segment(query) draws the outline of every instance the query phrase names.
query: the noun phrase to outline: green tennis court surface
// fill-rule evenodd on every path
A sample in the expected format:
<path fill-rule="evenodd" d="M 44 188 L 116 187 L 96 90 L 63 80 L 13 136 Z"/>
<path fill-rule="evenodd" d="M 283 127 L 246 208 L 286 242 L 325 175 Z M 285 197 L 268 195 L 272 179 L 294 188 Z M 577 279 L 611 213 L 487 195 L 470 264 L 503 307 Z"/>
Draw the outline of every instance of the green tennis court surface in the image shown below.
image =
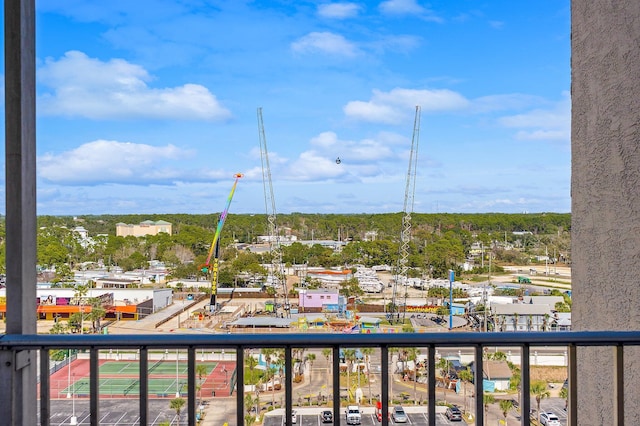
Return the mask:
<path fill-rule="evenodd" d="M 99 393 L 102 395 L 139 395 L 140 391 L 140 381 L 136 378 L 106 378 L 99 380 Z M 148 378 L 148 384 L 149 394 L 155 394 L 161 396 L 173 395 L 177 392 L 182 393 L 186 393 L 187 385 L 187 379 L 181 379 L 177 382 L 176 379 L 168 379 Z M 70 387 L 64 388 L 63 393 L 70 393 L 76 396 L 89 396 L 89 379 L 84 378 L 77 381 Z"/>
<path fill-rule="evenodd" d="M 137 376 L 139 373 L 139 362 L 135 361 L 108 361 L 99 366 L 99 375 L 111 376 L 112 375 L 133 375 Z M 166 360 L 159 360 L 161 361 L 149 362 L 148 375 L 175 375 L 177 370 L 178 374 L 186 375 L 188 366 L 187 362 Z M 208 375 L 214 370 L 218 363 L 216 362 L 198 362 L 197 365 L 203 365 L 207 368 L 204 376 Z"/>

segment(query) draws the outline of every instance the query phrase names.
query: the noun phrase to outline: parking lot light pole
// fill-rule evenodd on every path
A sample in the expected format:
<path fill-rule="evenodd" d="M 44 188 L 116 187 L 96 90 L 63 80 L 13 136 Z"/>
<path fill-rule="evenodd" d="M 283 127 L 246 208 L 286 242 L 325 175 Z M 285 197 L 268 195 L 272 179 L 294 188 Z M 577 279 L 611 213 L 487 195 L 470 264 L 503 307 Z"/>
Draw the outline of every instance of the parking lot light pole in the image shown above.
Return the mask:
<path fill-rule="evenodd" d="M 179 373 L 179 369 L 178 371 L 179 365 L 179 351 L 180 350 L 176 349 L 176 394 L 176 398 L 179 398 L 180 396 Z"/>

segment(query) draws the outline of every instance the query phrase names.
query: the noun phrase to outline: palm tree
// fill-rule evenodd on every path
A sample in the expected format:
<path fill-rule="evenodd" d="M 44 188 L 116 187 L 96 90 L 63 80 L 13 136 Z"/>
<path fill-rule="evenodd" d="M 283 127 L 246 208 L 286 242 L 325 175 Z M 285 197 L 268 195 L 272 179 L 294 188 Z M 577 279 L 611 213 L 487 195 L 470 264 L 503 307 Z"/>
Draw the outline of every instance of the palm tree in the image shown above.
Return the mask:
<path fill-rule="evenodd" d="M 450 364 L 449 360 L 445 357 L 441 357 L 436 365 L 441 371 L 442 374 L 445 379 L 446 377 L 449 372 Z M 446 386 L 443 386 L 444 403 L 445 402 L 446 404 Z M 442 385 L 446 385 L 446 381 L 444 381 Z"/>
<path fill-rule="evenodd" d="M 505 425 L 505 426 L 508 424 L 507 420 L 507 416 L 509 412 L 513 409 L 513 402 L 510 400 L 504 399 L 499 402 L 500 409 L 504 417 Z"/>
<path fill-rule="evenodd" d="M 178 425 L 180 422 L 180 417 L 181 411 L 186 402 L 184 399 L 179 397 L 180 398 L 175 398 L 170 401 L 170 408 L 175 410 L 178 418 Z"/>
<path fill-rule="evenodd" d="M 543 381 L 533 381 L 530 386 L 530 393 L 534 395 L 536 399 L 537 409 L 537 417 L 539 422 L 540 410 L 540 405 L 542 399 L 550 397 L 550 393 L 547 389 L 547 383 Z"/>
<path fill-rule="evenodd" d="M 313 364 L 317 356 L 313 353 L 308 353 L 306 357 L 307 361 L 309 364 L 309 383 L 310 389 L 309 393 L 311 396 L 311 390 L 312 370 Z M 309 398 L 309 405 L 311 405 L 311 398 Z"/>
<path fill-rule="evenodd" d="M 330 363 L 332 359 L 333 351 L 331 348 L 323 348 L 322 350 L 322 354 L 325 358 L 327 362 L 327 365 L 329 366 L 331 365 Z M 332 377 L 331 370 L 331 368 L 326 375 L 326 384 L 327 392 L 329 392 L 329 378 Z"/>
<path fill-rule="evenodd" d="M 276 405 L 275 404 L 275 375 L 276 369 L 271 366 L 276 356 L 277 349 L 273 348 L 263 348 L 261 351 L 265 358 L 267 366 L 266 372 L 267 374 L 267 383 L 271 382 L 272 398 L 272 406 Z"/>
<path fill-rule="evenodd" d="M 106 310 L 102 306 L 102 304 L 99 298 L 91 298 L 89 300 L 91 307 L 91 311 L 87 314 L 87 318 L 92 324 L 92 329 L 95 333 L 100 327 L 100 322 L 104 317 Z"/>
<path fill-rule="evenodd" d="M 374 352 L 373 348 L 368 347 L 360 349 L 363 355 L 364 355 L 367 369 L 367 379 L 369 392 L 369 404 L 372 404 L 371 391 L 370 369 L 370 358 L 373 352 Z"/>
<path fill-rule="evenodd" d="M 415 347 L 411 347 L 406 349 L 406 356 L 407 360 L 413 361 L 414 367 L 413 371 L 414 405 L 417 400 L 417 360 L 420 353 L 419 349 Z"/>
<path fill-rule="evenodd" d="M 250 426 L 255 422 L 256 418 L 256 416 L 251 415 L 251 411 L 254 406 L 255 402 L 255 401 L 251 395 L 252 394 L 246 394 L 244 398 L 244 407 L 247 413 L 244 417 L 246 426 Z"/>
<path fill-rule="evenodd" d="M 565 411 L 567 410 L 568 404 L 568 389 L 567 387 L 563 387 L 560 389 L 559 396 L 559 397 L 565 400 Z"/>
<path fill-rule="evenodd" d="M 245 357 L 245 363 L 246 367 L 248 367 L 250 374 L 250 380 L 253 381 L 253 371 L 256 366 L 259 362 L 249 353 L 247 354 L 250 355 Z"/>
<path fill-rule="evenodd" d="M 485 413 L 485 421 L 486 421 L 488 413 L 489 405 L 490 405 L 496 402 L 494 395 L 488 393 L 484 393 L 483 396 L 483 401 Z"/>
<path fill-rule="evenodd" d="M 343 349 L 343 355 L 347 364 L 347 388 L 350 392 L 351 387 L 350 376 L 350 372 L 352 364 L 356 357 L 355 355 L 356 353 L 355 349 Z"/>
<path fill-rule="evenodd" d="M 196 367 L 196 373 L 198 377 L 200 389 L 199 395 L 200 394 L 199 400 L 202 401 L 202 385 L 203 379 L 202 381 L 203 376 L 207 374 L 207 369 L 206 365 L 202 364 L 198 364 Z"/>
<path fill-rule="evenodd" d="M 462 382 L 463 388 L 463 406 L 466 412 L 466 384 L 472 381 L 474 377 L 472 373 L 469 368 L 468 366 L 465 370 L 462 370 L 458 372 L 458 377 L 463 383 Z"/>

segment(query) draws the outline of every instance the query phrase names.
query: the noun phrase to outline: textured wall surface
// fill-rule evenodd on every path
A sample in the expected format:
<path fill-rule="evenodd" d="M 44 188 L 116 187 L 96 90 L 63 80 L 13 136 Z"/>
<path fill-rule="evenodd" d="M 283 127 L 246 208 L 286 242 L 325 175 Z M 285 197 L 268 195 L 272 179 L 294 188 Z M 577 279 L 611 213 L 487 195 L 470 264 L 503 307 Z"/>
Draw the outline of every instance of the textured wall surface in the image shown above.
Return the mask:
<path fill-rule="evenodd" d="M 640 0 L 572 0 L 572 266 L 574 298 L 572 320 L 575 330 L 640 330 Z M 578 349 L 578 425 L 600 425 L 613 424 L 613 362 L 611 349 Z M 640 352 L 636 350 L 625 351 L 625 424 L 640 425 L 640 400 L 637 396 L 640 385 Z"/>

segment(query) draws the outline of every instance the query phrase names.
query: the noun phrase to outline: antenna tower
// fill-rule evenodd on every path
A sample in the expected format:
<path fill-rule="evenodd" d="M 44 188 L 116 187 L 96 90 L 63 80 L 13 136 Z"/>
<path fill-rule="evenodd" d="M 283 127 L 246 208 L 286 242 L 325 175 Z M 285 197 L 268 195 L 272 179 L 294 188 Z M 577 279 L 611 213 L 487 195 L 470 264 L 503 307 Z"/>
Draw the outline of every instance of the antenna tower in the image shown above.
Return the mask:
<path fill-rule="evenodd" d="M 412 140 L 405 189 L 401 236 L 396 274 L 393 287 L 391 319 L 395 316 L 399 323 L 400 317 L 398 306 L 398 285 L 400 281 L 405 288 L 404 293 L 403 323 L 406 316 L 406 304 L 408 293 L 407 287 L 408 281 L 407 271 L 408 271 L 409 244 L 411 239 L 411 216 L 413 212 L 416 180 L 417 157 L 419 141 L 420 119 L 421 106 L 416 106 Z"/>
<path fill-rule="evenodd" d="M 282 252 L 277 221 L 276 205 L 272 182 L 266 139 L 262 114 L 262 108 L 258 108 L 257 112 L 259 133 L 260 147 L 262 168 L 265 203 L 270 251 L 272 257 L 270 271 L 271 272 L 272 284 L 276 290 L 276 296 L 279 289 L 282 289 L 284 303 L 282 304 L 288 318 L 290 315 L 290 308 L 288 298 L 286 280 L 282 258 Z M 278 312 L 276 307 L 273 312 Z"/>

